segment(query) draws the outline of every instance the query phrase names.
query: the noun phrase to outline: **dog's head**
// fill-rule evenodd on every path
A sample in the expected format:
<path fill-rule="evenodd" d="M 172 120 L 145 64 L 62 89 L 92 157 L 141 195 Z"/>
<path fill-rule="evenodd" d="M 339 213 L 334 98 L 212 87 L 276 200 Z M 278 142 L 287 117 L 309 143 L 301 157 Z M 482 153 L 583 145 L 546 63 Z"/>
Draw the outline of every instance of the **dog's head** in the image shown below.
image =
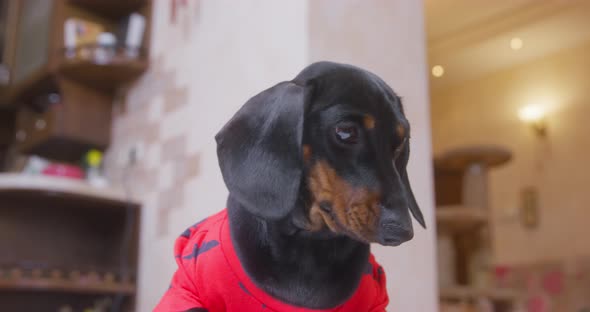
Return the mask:
<path fill-rule="evenodd" d="M 404 115 L 400 99 L 387 84 L 374 74 L 353 66 L 320 61 L 305 68 L 294 80 L 280 83 L 251 98 L 224 127 L 216 136 L 219 162 L 224 180 L 232 196 L 252 214 L 267 220 L 277 220 L 304 215 L 304 229 L 310 232 L 328 231 L 340 235 L 345 235 L 364 242 L 375 242 L 385 245 L 398 245 L 414 237 L 409 211 L 423 227 L 424 219 L 411 190 L 406 169 L 409 156 L 409 124 Z"/>

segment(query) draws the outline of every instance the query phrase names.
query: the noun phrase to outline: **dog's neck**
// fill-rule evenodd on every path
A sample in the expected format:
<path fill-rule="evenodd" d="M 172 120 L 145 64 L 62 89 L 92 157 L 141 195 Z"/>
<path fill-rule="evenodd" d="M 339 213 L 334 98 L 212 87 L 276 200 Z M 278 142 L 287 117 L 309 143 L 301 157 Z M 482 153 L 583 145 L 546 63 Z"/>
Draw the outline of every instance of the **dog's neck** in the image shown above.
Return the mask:
<path fill-rule="evenodd" d="M 258 287 L 281 301 L 298 306 L 316 309 L 324 309 L 336 307 L 346 301 L 355 291 L 367 266 L 370 249 L 369 245 L 341 236 L 318 238 L 308 233 L 298 233 L 298 229 L 287 221 L 272 222 L 260 219 L 247 211 L 230 196 L 228 203 L 228 209 L 232 241 L 243 267 L 248 275 Z"/>

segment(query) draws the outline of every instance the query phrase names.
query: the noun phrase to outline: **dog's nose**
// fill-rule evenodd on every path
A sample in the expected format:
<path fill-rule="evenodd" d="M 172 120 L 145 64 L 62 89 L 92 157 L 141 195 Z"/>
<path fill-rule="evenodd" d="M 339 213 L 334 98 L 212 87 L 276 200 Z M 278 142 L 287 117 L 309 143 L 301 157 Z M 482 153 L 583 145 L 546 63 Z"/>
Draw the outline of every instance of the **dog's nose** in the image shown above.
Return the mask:
<path fill-rule="evenodd" d="M 387 209 L 382 207 L 381 211 L 382 213 L 379 223 L 377 242 L 383 245 L 392 246 L 396 246 L 412 239 L 414 235 L 412 224 L 407 209 Z"/>
<path fill-rule="evenodd" d="M 387 222 L 389 223 L 382 222 L 379 230 L 380 232 L 379 243 L 390 246 L 396 246 L 401 244 L 412 239 L 414 235 L 412 227 L 403 226 L 396 222 Z"/>

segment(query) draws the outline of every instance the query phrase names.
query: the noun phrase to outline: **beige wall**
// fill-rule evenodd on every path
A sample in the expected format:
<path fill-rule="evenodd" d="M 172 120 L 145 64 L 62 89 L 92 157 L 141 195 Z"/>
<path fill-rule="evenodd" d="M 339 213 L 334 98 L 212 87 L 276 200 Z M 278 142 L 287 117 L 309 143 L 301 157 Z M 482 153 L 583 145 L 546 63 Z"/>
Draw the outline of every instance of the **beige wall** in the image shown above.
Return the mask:
<path fill-rule="evenodd" d="M 190 1 L 180 8 L 175 22 L 171 21 L 170 1 L 154 1 L 154 21 L 151 69 L 133 88 L 126 102 L 126 112 L 117 116 L 114 124 L 113 143 L 109 155 L 111 176 L 117 179 L 128 149 L 138 143 L 142 155 L 130 178 L 135 196 L 144 202 L 141 235 L 140 268 L 138 311 L 151 311 L 168 286 L 175 266 L 172 249 L 174 241 L 183 230 L 203 218 L 224 208 L 227 192 L 220 175 L 215 152 L 214 135 L 249 97 L 278 81 L 295 76 L 305 64 L 306 46 L 305 2 L 295 1 L 284 2 L 268 1 Z"/>
<path fill-rule="evenodd" d="M 368 5 L 362 1 L 311 2 L 313 7 L 308 8 L 308 1 L 187 1 L 188 6 L 181 8 L 175 23 L 170 20 L 169 1 L 155 1 L 152 58 L 152 69 L 133 88 L 127 100 L 125 112 L 118 113 L 114 124 L 113 145 L 109 154 L 109 171 L 114 180 L 120 180 L 126 152 L 137 144 L 141 153 L 140 163 L 132 169 L 131 178 L 135 195 L 144 202 L 141 241 L 139 311 L 149 311 L 166 289 L 175 266 L 172 251 L 174 239 L 189 225 L 224 207 L 227 192 L 222 182 L 215 153 L 214 134 L 250 96 L 279 81 L 291 78 L 307 64 L 320 58 L 349 62 L 368 67 L 384 77 L 406 100 L 413 129 L 413 152 L 410 168 L 411 179 L 430 228 L 428 232 L 418 229 L 415 240 L 399 248 L 376 249 L 376 253 L 387 271 L 392 302 L 390 311 L 436 311 L 435 271 L 430 163 L 430 136 L 421 3 L 413 1 L 378 1 Z M 334 24 L 317 24 L 318 14 L 330 14 L 341 11 L 346 15 L 327 19 Z M 357 11 L 363 8 L 356 25 L 350 24 L 351 9 Z M 325 38 L 321 27 L 338 34 L 333 38 Z M 384 42 L 376 33 L 391 39 Z M 318 39 L 324 40 L 324 46 L 318 47 Z M 356 35 L 342 37 L 354 30 Z M 402 48 L 397 46 L 400 41 L 405 43 Z"/>
<path fill-rule="evenodd" d="M 414 221 L 415 239 L 397 248 L 373 246 L 373 251 L 387 273 L 389 294 L 391 302 L 388 311 L 437 311 L 435 236 L 433 212 L 433 202 L 429 106 L 423 22 L 423 10 L 421 1 L 381 0 L 370 2 L 355 0 L 310 1 L 310 56 L 312 61 L 323 60 L 330 60 L 355 64 L 373 71 L 384 79 L 404 100 L 406 112 L 412 126 L 412 152 L 409 168 L 410 178 L 414 193 L 424 214 L 429 229 L 425 231 Z"/>
<path fill-rule="evenodd" d="M 491 175 L 491 203 L 494 220 L 495 252 L 496 261 L 502 263 L 527 263 L 567 258 L 590 254 L 590 246 L 586 238 L 590 237 L 590 216 L 588 187 L 590 183 L 590 169 L 587 160 L 590 149 L 590 123 L 586 120 L 590 114 L 590 45 L 585 45 L 480 79 L 462 84 L 453 88 L 437 91 L 432 94 L 433 138 L 435 154 L 457 146 L 482 143 L 504 145 L 514 152 L 514 160 L 506 166 L 493 171 Z M 535 139 L 531 130 L 517 119 L 517 109 L 530 103 L 541 103 L 549 108 L 548 124 L 549 138 L 545 144 Z M 518 221 L 519 193 L 524 186 L 536 186 L 540 195 L 540 227 L 531 230 L 523 228 Z"/>

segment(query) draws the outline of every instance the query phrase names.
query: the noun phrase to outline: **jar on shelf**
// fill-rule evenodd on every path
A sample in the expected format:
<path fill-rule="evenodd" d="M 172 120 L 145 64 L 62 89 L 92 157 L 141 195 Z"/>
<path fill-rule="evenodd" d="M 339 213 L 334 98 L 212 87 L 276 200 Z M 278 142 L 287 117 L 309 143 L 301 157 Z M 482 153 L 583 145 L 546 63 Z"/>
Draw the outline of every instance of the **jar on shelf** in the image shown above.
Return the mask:
<path fill-rule="evenodd" d="M 116 55 L 116 48 L 117 40 L 114 34 L 108 32 L 104 32 L 99 34 L 97 38 L 97 46 L 95 50 L 94 57 L 96 63 L 101 64 L 105 64 L 110 62 Z"/>

